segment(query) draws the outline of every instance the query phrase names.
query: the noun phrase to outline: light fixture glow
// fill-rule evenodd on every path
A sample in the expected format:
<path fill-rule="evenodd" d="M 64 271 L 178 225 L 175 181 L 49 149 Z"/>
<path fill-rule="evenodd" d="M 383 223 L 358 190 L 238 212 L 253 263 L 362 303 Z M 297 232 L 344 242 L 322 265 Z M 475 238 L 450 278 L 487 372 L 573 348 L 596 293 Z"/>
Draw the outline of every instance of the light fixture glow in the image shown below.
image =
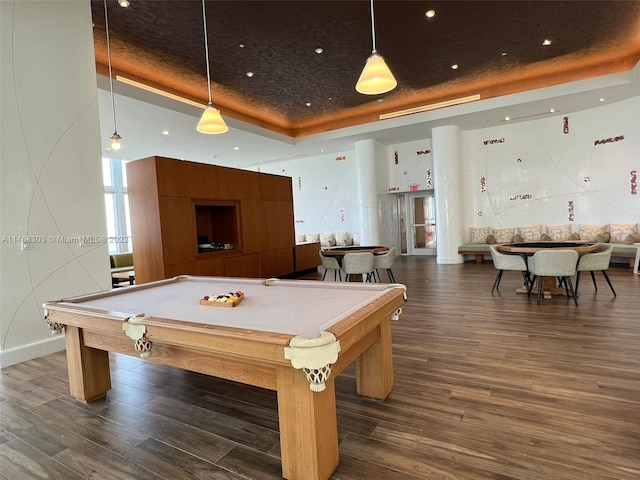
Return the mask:
<path fill-rule="evenodd" d="M 315 49 L 315 53 L 320 54 L 322 54 L 324 50 L 322 49 L 324 48 L 319 47 Z"/>
<path fill-rule="evenodd" d="M 112 150 L 116 151 L 120 150 L 121 146 L 121 139 L 120 135 L 116 132 L 110 136 L 108 147 Z"/>
<path fill-rule="evenodd" d="M 120 75 L 116 75 L 116 80 L 121 82 L 135 87 L 158 95 L 196 107 L 203 109 L 207 106 L 201 102 L 197 102 L 165 91 L 149 85 L 124 77 Z"/>
<path fill-rule="evenodd" d="M 479 100 L 481 95 L 476 94 L 470 96 L 449 100 L 427 105 L 412 108 L 383 114 L 379 115 L 379 119 L 388 119 L 411 114 L 420 113 L 440 108 L 461 104 Z"/>
<path fill-rule="evenodd" d="M 375 95 L 385 93 L 394 89 L 397 85 L 397 81 L 384 60 L 382 56 L 378 55 L 376 48 L 375 31 L 375 25 L 373 0 L 371 0 L 372 49 L 372 54 L 367 60 L 355 88 L 359 93 L 367 95 Z"/>
<path fill-rule="evenodd" d="M 425 12 L 425 16 L 428 18 L 432 18 L 434 17 L 436 13 L 435 10 L 431 9 Z"/>
<path fill-rule="evenodd" d="M 254 72 L 250 71 L 246 73 L 247 77 L 251 78 L 252 77 L 254 76 Z"/>
<path fill-rule="evenodd" d="M 118 4 L 122 7 L 126 8 L 126 7 L 130 6 L 130 4 L 129 0 L 118 0 Z"/>
<path fill-rule="evenodd" d="M 198 132 L 206 134 L 221 134 L 227 132 L 228 128 L 221 115 L 219 110 L 213 106 L 212 101 L 211 84 L 210 71 L 207 26 L 205 0 L 202 0 L 203 24 L 206 61 L 207 84 L 208 90 L 208 104 L 204 111 L 196 128 Z"/>
<path fill-rule="evenodd" d="M 460 67 L 459 66 L 458 64 L 453 64 L 452 66 L 451 64 L 451 69 L 456 70 Z"/>
<path fill-rule="evenodd" d="M 162 131 L 162 134 L 165 135 L 169 135 L 169 131 L 165 129 L 165 130 Z"/>
<path fill-rule="evenodd" d="M 117 132 L 115 98 L 113 88 L 112 62 L 111 58 L 110 43 L 108 19 L 107 5 L 106 0 L 103 0 L 105 17 L 105 29 L 107 45 L 107 50 L 108 66 L 111 98 L 114 132 L 110 137 L 108 148 L 116 151 L 120 149 L 122 137 Z"/>
<path fill-rule="evenodd" d="M 197 125 L 197 131 L 204 134 L 221 134 L 227 132 L 228 128 L 221 115 L 219 110 L 209 103 L 202 115 Z"/>
<path fill-rule="evenodd" d="M 510 121 L 510 117 L 508 116 L 507 116 L 503 119 L 506 121 Z"/>
<path fill-rule="evenodd" d="M 552 41 L 548 39 L 545 39 L 542 44 L 543 46 L 547 46 L 551 45 Z"/>

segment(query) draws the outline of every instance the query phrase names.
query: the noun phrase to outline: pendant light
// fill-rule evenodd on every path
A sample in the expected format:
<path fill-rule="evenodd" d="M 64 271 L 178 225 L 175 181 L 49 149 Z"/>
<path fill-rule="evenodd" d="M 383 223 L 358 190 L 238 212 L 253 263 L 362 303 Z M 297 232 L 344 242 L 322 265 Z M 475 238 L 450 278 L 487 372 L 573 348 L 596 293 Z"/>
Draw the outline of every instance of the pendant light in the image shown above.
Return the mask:
<path fill-rule="evenodd" d="M 122 137 L 117 133 L 116 116 L 114 93 L 113 88 L 111 55 L 108 19 L 107 6 L 106 0 L 103 0 L 105 16 L 105 23 L 107 47 L 108 65 L 110 88 L 112 107 L 114 129 L 114 133 L 110 136 L 108 146 L 111 150 L 116 151 L 120 150 Z"/>
<path fill-rule="evenodd" d="M 199 121 L 197 127 L 198 132 L 206 134 L 220 134 L 228 131 L 228 127 L 224 121 L 218 109 L 213 106 L 212 101 L 211 84 L 210 73 L 209 56 L 206 15 L 205 0 L 202 0 L 204 38 L 206 61 L 206 66 L 208 90 L 208 104 Z"/>
<path fill-rule="evenodd" d="M 368 59 L 356 85 L 356 90 L 360 93 L 368 95 L 375 95 L 385 93 L 391 91 L 397 86 L 397 82 L 382 56 L 378 55 L 376 47 L 374 12 L 373 0 L 371 0 L 371 12 L 372 42 L 373 46 L 371 55 Z"/>

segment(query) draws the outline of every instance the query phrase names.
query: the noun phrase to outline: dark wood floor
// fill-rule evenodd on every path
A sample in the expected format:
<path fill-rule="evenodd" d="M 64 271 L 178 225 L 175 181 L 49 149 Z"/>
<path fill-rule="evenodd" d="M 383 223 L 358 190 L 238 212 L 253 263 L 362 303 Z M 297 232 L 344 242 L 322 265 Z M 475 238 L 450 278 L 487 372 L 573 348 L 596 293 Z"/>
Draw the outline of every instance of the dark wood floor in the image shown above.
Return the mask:
<path fill-rule="evenodd" d="M 407 284 L 409 298 L 400 321 L 393 324 L 396 386 L 385 402 L 364 401 L 356 395 L 352 368 L 336 379 L 341 463 L 332 478 L 367 480 L 455 479 L 582 480 L 640 479 L 640 277 L 627 268 L 610 268 L 610 276 L 619 296 L 615 299 L 602 279 L 596 294 L 587 275 L 581 282 L 578 308 L 566 297 L 555 297 L 536 306 L 535 297 L 515 294 L 521 276 L 512 272 L 505 273 L 499 295 L 489 293 L 495 274 L 492 264 L 436 265 L 431 257 L 401 257 L 393 268 L 397 281 Z M 69 397 L 65 359 L 62 352 L 5 368 L 0 377 L 0 479 L 43 479 L 280 479 L 278 428 L 275 393 L 149 363 L 131 357 L 112 355 L 113 389 L 105 400 L 86 405 Z"/>

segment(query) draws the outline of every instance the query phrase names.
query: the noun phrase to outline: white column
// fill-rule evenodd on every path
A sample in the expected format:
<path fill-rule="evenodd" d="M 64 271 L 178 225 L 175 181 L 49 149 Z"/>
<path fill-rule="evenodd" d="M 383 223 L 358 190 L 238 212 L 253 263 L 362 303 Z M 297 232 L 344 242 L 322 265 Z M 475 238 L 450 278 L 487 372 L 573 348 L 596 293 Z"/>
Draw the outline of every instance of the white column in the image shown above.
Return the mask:
<path fill-rule="evenodd" d="M 376 140 L 363 140 L 355 143 L 357 182 L 357 195 L 360 217 L 360 243 L 363 245 L 375 245 L 379 244 L 379 230 L 378 207 L 376 183 L 376 156 L 379 150 Z"/>
<path fill-rule="evenodd" d="M 463 235 L 462 218 L 463 193 L 462 188 L 462 141 L 461 132 L 457 126 L 444 126 L 432 129 L 432 143 L 434 174 L 434 187 L 436 210 L 436 235 L 437 239 L 436 260 L 437 264 L 450 264 L 463 263 L 463 257 L 457 253 L 458 246 L 462 244 Z"/>

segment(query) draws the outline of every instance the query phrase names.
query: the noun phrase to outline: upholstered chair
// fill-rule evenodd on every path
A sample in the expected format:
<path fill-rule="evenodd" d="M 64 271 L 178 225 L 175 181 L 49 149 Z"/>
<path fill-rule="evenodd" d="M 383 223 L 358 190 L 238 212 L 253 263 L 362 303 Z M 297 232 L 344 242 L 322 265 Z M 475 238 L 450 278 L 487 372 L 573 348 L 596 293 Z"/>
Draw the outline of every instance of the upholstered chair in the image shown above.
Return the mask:
<path fill-rule="evenodd" d="M 340 264 L 336 258 L 331 256 L 327 256 L 323 255 L 322 251 L 319 251 L 322 266 L 324 269 L 322 280 L 324 281 L 328 271 L 333 269 L 334 275 L 334 281 L 342 281 L 341 270 Z"/>
<path fill-rule="evenodd" d="M 395 247 L 391 247 L 388 251 L 382 254 L 374 255 L 374 264 L 375 274 L 381 283 L 380 270 L 386 270 L 390 283 L 395 283 L 395 279 L 392 271 L 392 267 L 395 261 L 396 253 Z"/>
<path fill-rule="evenodd" d="M 579 254 L 573 250 L 562 250 L 546 249 L 537 251 L 528 260 L 528 266 L 529 272 L 534 275 L 529 285 L 528 293 L 530 297 L 536 277 L 540 277 L 538 283 L 537 303 L 539 304 L 543 288 L 543 277 L 556 277 L 560 279 L 560 284 L 564 284 L 568 298 L 570 292 L 576 306 L 578 305 L 577 301 L 577 297 L 572 284 L 571 278 L 576 272 L 577 265 Z"/>
<path fill-rule="evenodd" d="M 374 255 L 369 252 L 358 252 L 356 253 L 348 253 L 343 257 L 342 264 L 343 269 L 346 274 L 346 281 L 349 281 L 352 275 L 362 275 L 363 281 L 371 281 L 374 274 Z"/>
<path fill-rule="evenodd" d="M 577 267 L 576 284 L 575 286 L 576 296 L 578 291 L 580 279 L 580 275 L 582 271 L 588 271 L 591 275 L 595 290 L 597 291 L 597 286 L 594 272 L 601 271 L 611 290 L 614 296 L 617 296 L 609 277 L 606 271 L 609 267 L 613 246 L 610 244 L 601 244 L 598 251 L 591 253 L 583 254 L 579 259 Z"/>
<path fill-rule="evenodd" d="M 521 272 L 523 279 L 524 286 L 528 288 L 529 280 L 527 265 L 524 258 L 518 254 L 507 254 L 499 252 L 496 245 L 491 245 L 489 246 L 494 266 L 497 270 L 497 274 L 491 291 L 492 295 L 497 288 L 499 291 L 499 285 L 504 271 L 516 271 Z"/>

